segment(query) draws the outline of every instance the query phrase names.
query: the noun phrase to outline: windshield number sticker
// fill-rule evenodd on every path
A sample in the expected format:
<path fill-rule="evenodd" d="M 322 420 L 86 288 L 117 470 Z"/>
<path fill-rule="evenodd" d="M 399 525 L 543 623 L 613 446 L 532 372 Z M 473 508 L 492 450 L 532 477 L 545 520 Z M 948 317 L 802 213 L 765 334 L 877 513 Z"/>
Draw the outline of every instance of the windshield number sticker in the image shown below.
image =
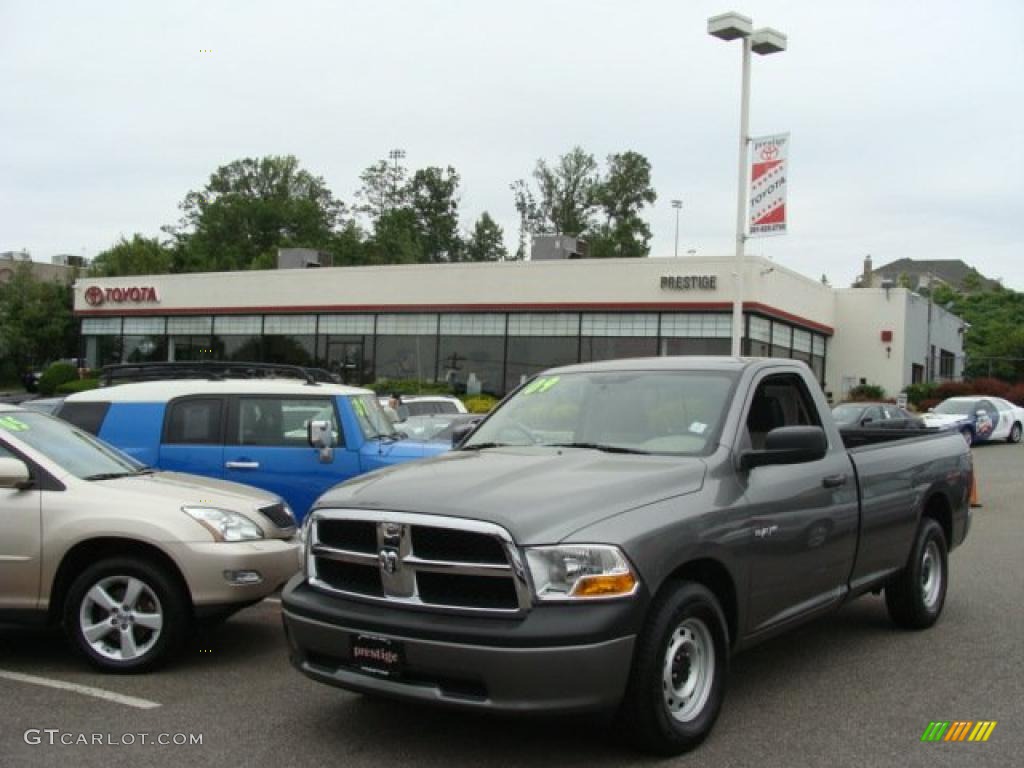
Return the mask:
<path fill-rule="evenodd" d="M 353 406 L 358 416 L 367 417 L 366 405 L 362 400 L 358 399 L 353 399 Z"/>
<path fill-rule="evenodd" d="M 531 394 L 548 391 L 558 383 L 560 377 L 555 376 L 553 377 L 541 377 L 533 381 L 523 390 L 523 394 Z"/>
<path fill-rule="evenodd" d="M 7 430 L 16 432 L 29 430 L 29 426 L 23 422 L 13 417 L 5 416 L 0 418 L 0 427 L 1 427 Z"/>

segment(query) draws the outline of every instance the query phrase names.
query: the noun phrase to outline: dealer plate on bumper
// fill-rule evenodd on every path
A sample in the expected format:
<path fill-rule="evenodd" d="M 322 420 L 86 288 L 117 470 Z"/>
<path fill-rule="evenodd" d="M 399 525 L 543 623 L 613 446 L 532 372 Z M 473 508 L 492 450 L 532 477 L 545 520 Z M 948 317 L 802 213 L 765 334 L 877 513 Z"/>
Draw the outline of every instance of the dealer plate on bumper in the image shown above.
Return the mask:
<path fill-rule="evenodd" d="M 402 642 L 371 635 L 359 634 L 351 636 L 350 647 L 350 653 L 352 664 L 365 672 L 381 677 L 390 678 L 397 678 L 401 677 L 405 662 L 404 646 Z"/>

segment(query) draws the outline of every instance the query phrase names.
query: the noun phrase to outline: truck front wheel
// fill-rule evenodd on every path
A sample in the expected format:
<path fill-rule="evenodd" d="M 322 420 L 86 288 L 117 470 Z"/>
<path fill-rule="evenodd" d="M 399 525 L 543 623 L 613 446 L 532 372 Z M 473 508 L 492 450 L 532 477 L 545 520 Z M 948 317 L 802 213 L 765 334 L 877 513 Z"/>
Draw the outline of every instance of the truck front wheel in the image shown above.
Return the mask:
<path fill-rule="evenodd" d="M 885 590 L 887 608 L 892 621 L 899 626 L 910 629 L 923 629 L 932 626 L 941 614 L 947 589 L 948 573 L 947 545 L 942 528 L 933 518 L 922 518 L 906 567 L 890 581 Z"/>
<path fill-rule="evenodd" d="M 704 586 L 691 582 L 681 582 L 666 591 L 655 603 L 637 645 L 631 676 L 620 714 L 620 721 L 626 730 L 627 737 L 639 748 L 660 755 L 676 755 L 698 746 L 709 733 L 718 715 L 724 696 L 728 666 L 728 630 L 724 615 L 715 596 Z"/>

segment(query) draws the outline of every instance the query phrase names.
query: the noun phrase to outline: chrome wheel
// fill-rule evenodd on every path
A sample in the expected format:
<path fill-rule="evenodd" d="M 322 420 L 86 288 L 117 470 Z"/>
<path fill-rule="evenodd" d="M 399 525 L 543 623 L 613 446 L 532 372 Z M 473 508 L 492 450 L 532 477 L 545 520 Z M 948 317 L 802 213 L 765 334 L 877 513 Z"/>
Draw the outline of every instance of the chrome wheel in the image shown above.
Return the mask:
<path fill-rule="evenodd" d="M 690 722 L 702 712 L 708 700 L 714 680 L 715 660 L 714 641 L 710 630 L 702 620 L 695 618 L 687 618 L 675 629 L 670 638 L 663 662 L 662 686 L 664 703 L 673 719 L 682 722 Z"/>
<path fill-rule="evenodd" d="M 164 614 L 160 601 L 152 588 L 139 578 L 125 575 L 117 575 L 104 578 L 93 585 L 84 595 L 79 609 L 79 626 L 82 636 L 95 653 L 106 659 L 120 661 L 128 661 L 140 658 L 154 648 L 162 633 Z"/>
<path fill-rule="evenodd" d="M 934 609 L 938 601 L 941 591 L 943 577 L 941 557 L 937 543 L 933 540 L 928 542 L 923 555 L 921 565 L 921 590 L 923 605 L 930 611 Z"/>

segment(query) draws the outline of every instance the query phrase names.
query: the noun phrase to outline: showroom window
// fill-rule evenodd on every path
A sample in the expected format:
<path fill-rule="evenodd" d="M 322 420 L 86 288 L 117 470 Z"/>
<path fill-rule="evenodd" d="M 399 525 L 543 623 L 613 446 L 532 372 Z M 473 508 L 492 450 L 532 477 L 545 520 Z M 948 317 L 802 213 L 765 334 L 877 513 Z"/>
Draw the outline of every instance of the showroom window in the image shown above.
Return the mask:
<path fill-rule="evenodd" d="M 263 334 L 263 361 L 269 363 L 314 366 L 316 358 L 316 315 L 277 315 L 264 317 Z"/>
<path fill-rule="evenodd" d="M 771 357 L 771 321 L 763 317 L 752 315 L 748 317 L 748 338 L 746 343 L 745 354 L 754 357 Z"/>
<path fill-rule="evenodd" d="M 122 362 L 122 318 L 117 317 L 112 318 L 83 318 L 81 326 L 81 332 L 83 340 L 82 356 L 90 368 L 98 368 L 104 365 Z"/>
<path fill-rule="evenodd" d="M 382 314 L 377 317 L 377 334 L 375 338 L 375 379 L 411 379 L 419 381 L 432 381 L 436 378 L 438 318 L 437 314 Z"/>
<path fill-rule="evenodd" d="M 792 344 L 792 328 L 789 326 L 774 320 L 772 326 L 772 357 L 789 358 L 790 356 Z"/>
<path fill-rule="evenodd" d="M 168 348 L 168 359 L 172 361 L 191 361 L 217 358 L 212 343 L 212 317 L 196 317 L 171 317 L 167 319 L 167 332 L 169 337 Z"/>
<path fill-rule="evenodd" d="M 440 338 L 438 350 L 438 380 L 446 382 L 457 392 L 483 392 L 495 395 L 502 394 L 504 385 L 505 339 L 506 318 L 505 314 L 453 314 L 440 316 Z"/>
<path fill-rule="evenodd" d="M 793 358 L 801 360 L 809 364 L 811 362 L 812 336 L 810 332 L 799 328 L 794 328 L 792 341 L 793 353 Z"/>
<path fill-rule="evenodd" d="M 585 362 L 609 359 L 653 356 L 657 355 L 658 315 L 645 313 L 594 313 L 582 315 L 581 328 L 580 360 Z"/>
<path fill-rule="evenodd" d="M 661 355 L 728 355 L 731 350 L 731 316 L 725 314 L 695 313 L 674 313 L 661 315 Z"/>
<path fill-rule="evenodd" d="M 509 315 L 505 385 L 505 392 L 510 391 L 535 374 L 552 367 L 578 363 L 579 359 L 579 346 L 580 316 L 576 313 L 516 313 Z"/>
<path fill-rule="evenodd" d="M 258 362 L 262 360 L 261 342 L 263 319 L 256 314 L 246 316 L 219 316 L 214 318 L 213 332 L 214 336 L 213 343 L 216 359 L 250 362 Z"/>

